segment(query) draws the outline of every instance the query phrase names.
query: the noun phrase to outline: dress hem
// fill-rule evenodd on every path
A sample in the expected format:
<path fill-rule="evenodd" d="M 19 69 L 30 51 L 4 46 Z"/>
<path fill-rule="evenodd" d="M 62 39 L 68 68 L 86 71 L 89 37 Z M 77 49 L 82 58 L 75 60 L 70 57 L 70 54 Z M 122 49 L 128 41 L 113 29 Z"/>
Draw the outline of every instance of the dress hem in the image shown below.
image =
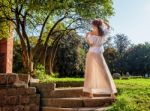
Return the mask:
<path fill-rule="evenodd" d="M 116 91 L 111 91 L 108 89 L 93 89 L 87 88 L 83 88 L 83 92 L 86 92 L 94 94 L 113 94 L 111 93 L 115 94 L 118 92 Z"/>

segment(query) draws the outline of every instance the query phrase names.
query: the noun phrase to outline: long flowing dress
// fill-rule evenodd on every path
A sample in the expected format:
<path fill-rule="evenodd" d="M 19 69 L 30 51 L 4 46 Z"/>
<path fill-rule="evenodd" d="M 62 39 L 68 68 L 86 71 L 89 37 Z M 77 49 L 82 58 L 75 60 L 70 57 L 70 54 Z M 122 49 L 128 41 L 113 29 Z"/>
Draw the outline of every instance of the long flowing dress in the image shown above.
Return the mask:
<path fill-rule="evenodd" d="M 86 56 L 85 73 L 84 78 L 85 76 L 83 91 L 86 92 L 94 94 L 108 94 L 117 93 L 117 90 L 114 82 L 109 69 L 103 56 L 103 54 L 104 50 L 103 45 L 106 40 L 106 37 L 104 36 L 99 36 L 88 34 L 86 38 L 87 43 L 90 45 L 89 51 L 88 52 Z"/>

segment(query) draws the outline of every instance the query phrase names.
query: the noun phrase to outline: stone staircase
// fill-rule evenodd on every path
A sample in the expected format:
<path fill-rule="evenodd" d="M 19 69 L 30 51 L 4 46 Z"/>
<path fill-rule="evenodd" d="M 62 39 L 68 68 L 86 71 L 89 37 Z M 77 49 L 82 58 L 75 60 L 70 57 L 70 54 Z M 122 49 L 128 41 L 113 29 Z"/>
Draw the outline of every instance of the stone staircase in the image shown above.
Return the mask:
<path fill-rule="evenodd" d="M 110 108 L 111 104 L 115 101 L 114 99 L 110 97 L 111 96 L 107 94 L 103 95 L 94 95 L 95 97 L 91 99 L 91 98 L 86 97 L 82 97 L 83 94 L 82 87 L 68 88 L 56 88 L 54 84 L 50 84 L 47 83 L 43 84 L 32 84 L 32 86 L 37 87 L 38 92 L 41 94 L 41 111 L 105 111 Z"/>

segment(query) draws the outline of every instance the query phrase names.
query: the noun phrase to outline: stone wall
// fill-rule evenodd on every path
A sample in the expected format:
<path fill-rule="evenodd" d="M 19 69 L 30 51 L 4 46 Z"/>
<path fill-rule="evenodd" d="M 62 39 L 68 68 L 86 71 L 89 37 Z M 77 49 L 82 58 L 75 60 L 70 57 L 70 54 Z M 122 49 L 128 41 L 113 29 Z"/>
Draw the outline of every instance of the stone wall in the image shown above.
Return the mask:
<path fill-rule="evenodd" d="M 27 75 L 22 75 L 18 76 L 17 74 L 0 74 L 0 111 L 39 111 L 40 99 L 40 95 L 38 94 L 36 94 L 36 88 L 34 87 L 29 87 L 28 84 L 29 76 Z M 26 83 L 19 86 L 16 86 L 15 84 L 17 80 L 18 77 L 20 77 L 20 80 L 25 80 L 24 83 Z"/>

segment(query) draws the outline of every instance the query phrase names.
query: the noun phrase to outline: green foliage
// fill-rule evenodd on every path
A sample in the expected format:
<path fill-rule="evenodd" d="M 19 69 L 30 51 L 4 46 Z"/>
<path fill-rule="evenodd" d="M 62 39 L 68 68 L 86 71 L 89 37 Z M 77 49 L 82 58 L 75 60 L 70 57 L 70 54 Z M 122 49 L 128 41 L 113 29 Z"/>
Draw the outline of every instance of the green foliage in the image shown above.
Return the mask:
<path fill-rule="evenodd" d="M 123 34 L 118 34 L 116 35 L 115 35 L 114 39 L 115 47 L 117 50 L 120 56 L 122 56 L 124 53 L 129 47 L 131 43 L 129 42 L 131 41 L 129 41 L 127 36 Z"/>
<path fill-rule="evenodd" d="M 59 73 L 59 77 L 80 77 L 84 75 L 83 73 L 84 71 L 85 56 L 85 52 L 82 47 L 83 47 L 80 41 L 80 37 L 75 33 L 71 33 L 71 34 L 65 37 L 61 40 L 59 45 L 57 54 L 56 55 L 56 62 L 54 68 L 55 66 L 55 71 Z"/>
<path fill-rule="evenodd" d="M 10 26 L 10 22 L 7 20 L 2 18 L 5 18 L 7 15 L 8 19 L 10 17 L 11 19 L 12 15 L 10 9 L 3 6 L 8 6 L 9 8 L 10 5 L 8 1 L 6 0 L 0 0 L 0 39 L 4 38 L 8 38 L 9 36 Z"/>
<path fill-rule="evenodd" d="M 59 42 L 59 36 L 62 34 L 66 35 L 70 30 L 83 29 L 87 29 L 84 24 L 90 22 L 88 21 L 94 18 L 100 18 L 109 19 L 107 18 L 113 15 L 113 13 L 112 0 L 100 0 L 102 1 L 96 0 L 93 1 L 89 0 L 41 0 L 7 0 L 0 0 L 0 19 L 3 22 L 12 22 L 21 41 L 22 55 L 23 66 L 26 71 L 26 73 L 32 73 L 33 69 L 32 66 L 34 63 L 35 67 L 39 61 L 42 64 L 46 67 L 47 67 L 45 63 L 47 60 L 47 50 L 50 45 L 51 47 L 52 45 L 53 50 L 51 50 L 51 58 L 49 55 L 49 72 L 52 73 L 53 71 L 53 66 L 55 55 L 55 50 L 53 47 L 55 45 Z M 1 34 L 5 37 L 4 33 L 5 34 L 7 30 L 4 24 L 3 24 L 2 28 L 4 32 Z M 37 41 L 33 45 L 32 42 L 31 37 L 35 37 L 36 36 L 37 37 Z M 57 36 L 53 36 L 55 35 L 57 30 Z M 77 68 L 76 66 L 74 69 Z M 78 69 L 80 69 L 79 66 Z M 1 21 L 0 22 L 1 25 Z"/>
<path fill-rule="evenodd" d="M 112 38 L 113 39 L 108 39 L 108 43 L 107 41 L 105 45 L 105 50 L 104 55 L 110 69 L 112 73 L 113 73 L 117 72 L 122 74 L 126 74 L 126 72 L 129 72 L 130 74 L 135 76 L 140 75 L 144 76 L 146 73 L 150 73 L 150 55 L 150 43 L 139 44 L 135 45 L 131 43 L 127 36 L 123 34 L 117 34 L 117 35 Z"/>
<path fill-rule="evenodd" d="M 8 38 L 9 36 L 9 26 L 8 28 L 9 24 L 6 22 L 1 22 L 1 19 L 0 22 L 0 39 L 4 38 Z"/>
<path fill-rule="evenodd" d="M 0 11 L 0 15 L 4 18 L 1 20 L 6 20 L 12 21 L 14 17 L 13 15 L 15 15 L 14 9 L 16 8 L 20 9 L 22 5 L 23 10 L 20 10 L 23 16 L 24 14 L 24 12 L 28 11 L 27 20 L 26 19 L 27 26 L 27 30 L 32 33 L 31 29 L 35 31 L 34 28 L 39 26 L 39 24 L 42 24 L 46 17 L 49 12 L 50 14 L 49 22 L 54 23 L 63 15 L 67 14 L 69 18 L 82 18 L 82 20 L 93 19 L 98 18 L 102 18 L 106 19 L 112 15 L 113 15 L 113 6 L 112 8 L 113 3 L 112 0 L 93 0 L 95 1 L 87 0 L 48 0 L 44 1 L 38 0 L 27 0 L 29 1 L 23 0 L 11 0 L 11 2 L 8 0 L 0 0 L 0 7 L 1 5 Z"/>
<path fill-rule="evenodd" d="M 20 72 L 21 73 L 22 72 L 23 74 L 24 70 L 22 60 L 22 55 L 21 57 L 22 49 L 21 51 L 20 41 L 16 39 L 14 39 L 14 43 L 13 54 L 13 72 L 17 72 L 16 73 Z"/>
<path fill-rule="evenodd" d="M 104 46 L 105 48 L 104 56 L 105 56 L 107 64 L 108 62 L 108 66 L 109 66 L 112 73 L 117 73 L 115 72 L 122 74 L 126 74 L 126 72 L 132 73 L 128 70 L 127 71 L 127 67 L 128 67 L 132 67 L 129 65 L 127 66 L 126 63 L 127 63 L 125 59 L 125 57 L 127 57 L 126 53 L 129 49 L 131 47 L 131 43 L 127 36 L 123 34 L 118 34 L 114 36 L 109 38 L 107 42 L 106 42 Z"/>
<path fill-rule="evenodd" d="M 140 44 L 132 46 L 126 53 L 124 57 L 124 59 L 126 62 L 126 64 L 124 66 L 126 67 L 126 71 L 127 70 L 134 74 L 143 75 L 146 73 L 150 73 L 150 66 L 149 68 L 150 64 L 150 43 L 146 43 L 144 44 Z M 133 66 L 135 67 L 130 67 Z"/>
<path fill-rule="evenodd" d="M 43 65 L 39 64 L 39 66 L 38 64 L 34 71 L 35 75 L 39 80 L 43 82 L 47 81 L 51 81 L 52 76 L 47 75 L 45 71 L 45 69 Z"/>
<path fill-rule="evenodd" d="M 40 81 L 43 81 L 47 78 L 46 75 L 45 69 L 43 65 L 39 64 L 40 65 L 37 65 L 36 69 L 34 71 L 35 75 L 37 76 Z"/>
<path fill-rule="evenodd" d="M 115 72 L 119 71 L 116 69 L 116 64 L 115 64 L 118 59 L 118 55 L 117 57 L 118 54 L 116 49 L 112 47 L 107 47 L 104 53 L 104 56 L 109 67 L 112 73 Z"/>
<path fill-rule="evenodd" d="M 39 82 L 43 82 L 54 81 L 54 78 L 56 78 L 58 74 L 57 73 L 49 75 L 47 74 L 43 65 L 39 64 L 38 64 L 34 71 L 35 74 L 34 75 L 41 81 Z"/>
<path fill-rule="evenodd" d="M 116 36 L 115 34 L 114 41 L 114 48 L 117 50 L 116 57 L 117 58 L 115 62 L 115 67 L 119 68 L 117 69 L 116 70 L 116 71 L 122 74 L 124 74 L 129 71 L 125 70 L 124 64 L 126 63 L 124 57 L 125 54 L 128 49 L 130 48 L 131 44 L 131 43 L 127 36 L 123 34 L 117 34 Z"/>
<path fill-rule="evenodd" d="M 105 49 L 104 56 L 109 67 L 111 71 L 111 73 L 119 72 L 123 72 L 124 75 L 127 72 L 134 76 L 140 76 L 140 75 L 144 76 L 145 73 L 149 73 L 150 69 L 150 58 L 149 54 L 150 50 L 150 44 L 148 43 L 129 46 L 127 46 L 126 50 L 125 50 L 121 59 L 120 59 L 118 50 L 115 47 L 113 42 L 110 41 L 104 45 L 106 46 Z M 84 40 L 75 33 L 71 32 L 70 35 L 66 36 L 61 40 L 59 45 L 57 54 L 56 55 L 54 68 L 55 70 L 56 77 L 83 77 L 84 73 L 85 60 L 86 52 L 88 51 L 88 47 Z M 23 72 L 23 68 L 21 59 L 21 54 L 22 52 L 19 40 L 15 40 L 14 43 L 14 72 Z M 34 46 L 37 39 L 36 37 L 30 37 L 30 43 Z M 122 63 L 122 65 L 119 64 Z"/>

